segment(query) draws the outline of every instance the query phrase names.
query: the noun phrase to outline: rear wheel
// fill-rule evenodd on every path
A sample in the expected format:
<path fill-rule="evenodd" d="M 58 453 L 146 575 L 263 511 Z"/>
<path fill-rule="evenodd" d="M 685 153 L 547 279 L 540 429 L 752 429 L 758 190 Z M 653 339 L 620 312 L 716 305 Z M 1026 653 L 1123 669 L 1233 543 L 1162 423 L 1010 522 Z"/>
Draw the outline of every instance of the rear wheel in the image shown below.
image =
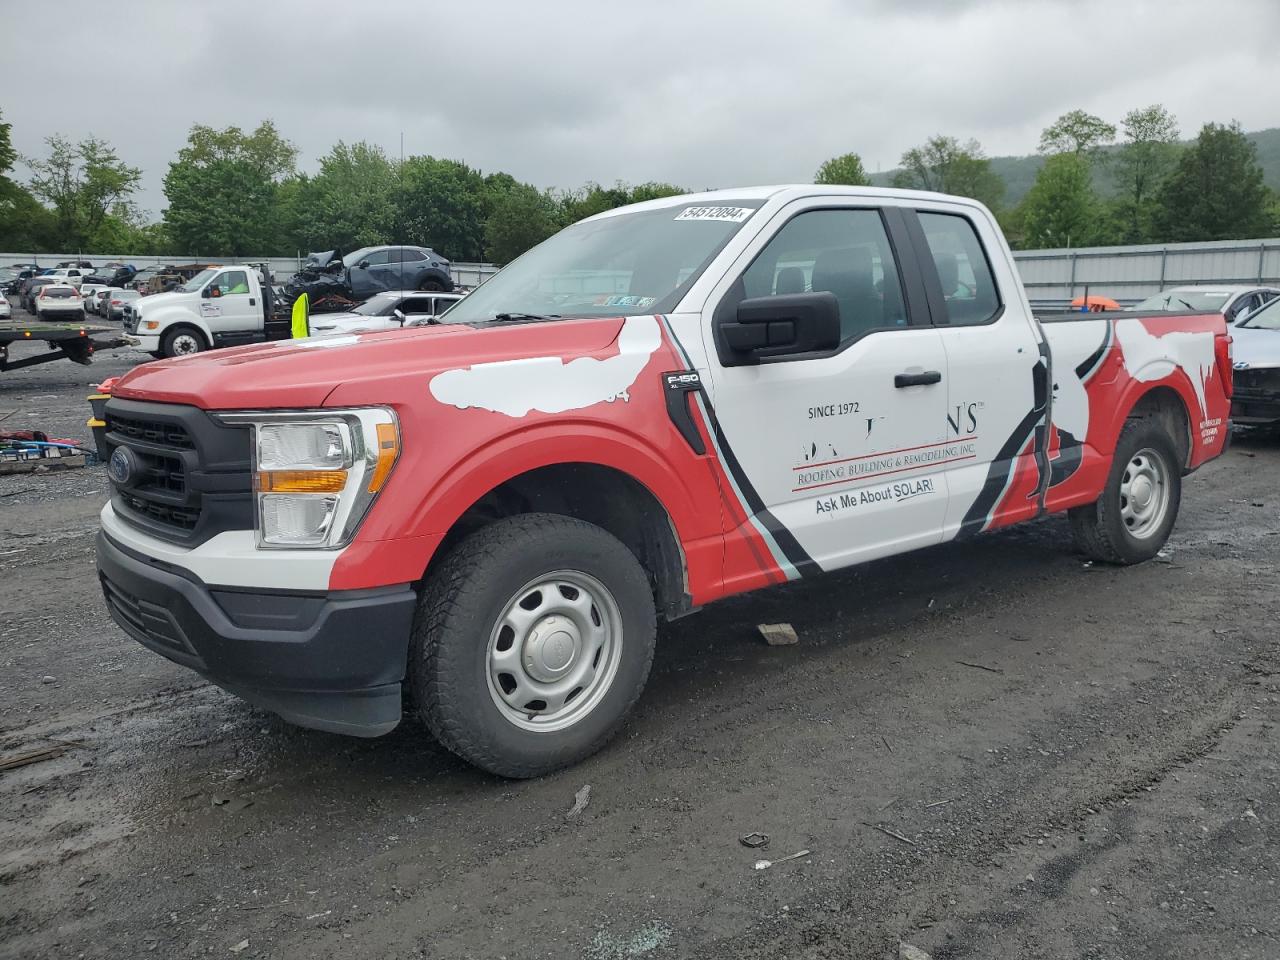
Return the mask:
<path fill-rule="evenodd" d="M 1173 527 L 1180 505 L 1181 468 L 1173 441 L 1156 420 L 1135 418 L 1127 421 L 1119 437 L 1110 473 L 1102 494 L 1094 503 L 1071 510 L 1069 514 L 1076 545 L 1092 558 L 1107 563 L 1132 564 L 1153 558 L 1164 545 Z"/>
<path fill-rule="evenodd" d="M 600 749 L 616 732 L 647 680 L 655 642 L 655 609 L 648 578 L 632 552 L 604 529 L 572 518 L 547 514 L 528 514 L 498 521 L 462 542 L 429 576 L 415 624 L 409 672 L 412 696 L 429 728 L 446 748 L 489 772 L 516 779 L 537 776 L 578 761 Z"/>
<path fill-rule="evenodd" d="M 419 287 L 419 291 L 434 292 L 441 292 L 445 289 L 443 283 L 437 279 L 430 278 L 423 281 Z"/>
<path fill-rule="evenodd" d="M 201 334 L 197 331 L 190 328 L 181 327 L 170 331 L 163 338 L 161 347 L 163 355 L 167 358 L 185 356 L 201 352 L 205 349 L 205 343 Z"/>

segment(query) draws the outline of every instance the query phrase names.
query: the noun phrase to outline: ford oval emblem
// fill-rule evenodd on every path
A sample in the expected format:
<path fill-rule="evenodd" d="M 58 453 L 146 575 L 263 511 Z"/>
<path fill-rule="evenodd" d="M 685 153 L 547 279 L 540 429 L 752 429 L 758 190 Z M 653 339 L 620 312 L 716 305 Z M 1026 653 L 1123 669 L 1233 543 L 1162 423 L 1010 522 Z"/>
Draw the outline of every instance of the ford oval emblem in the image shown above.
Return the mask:
<path fill-rule="evenodd" d="M 132 480 L 135 474 L 135 458 L 132 451 L 126 447 L 120 446 L 114 450 L 108 462 L 107 472 L 111 480 L 119 486 L 125 486 Z"/>

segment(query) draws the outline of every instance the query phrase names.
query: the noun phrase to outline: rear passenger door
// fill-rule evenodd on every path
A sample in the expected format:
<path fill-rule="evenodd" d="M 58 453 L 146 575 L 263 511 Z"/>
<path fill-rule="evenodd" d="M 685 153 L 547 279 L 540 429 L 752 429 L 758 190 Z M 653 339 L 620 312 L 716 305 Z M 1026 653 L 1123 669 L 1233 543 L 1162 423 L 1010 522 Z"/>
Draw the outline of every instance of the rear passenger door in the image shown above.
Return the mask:
<path fill-rule="evenodd" d="M 784 207 L 746 249 L 712 293 L 704 322 L 712 404 L 721 433 L 719 454 L 753 530 L 741 532 L 763 538 L 777 565 L 789 576 L 824 570 L 940 541 L 946 506 L 944 479 L 945 357 L 938 332 L 929 325 L 926 304 L 899 210 L 836 197 L 806 199 Z M 835 350 L 767 359 L 750 365 L 735 365 L 716 344 L 718 318 L 735 310 L 742 299 L 819 291 L 833 292 L 840 308 L 841 341 Z"/>
<path fill-rule="evenodd" d="M 1041 357 L 1040 338 L 1002 237 L 989 215 L 977 207 L 920 207 L 908 215 L 908 226 L 922 264 L 930 312 L 946 355 L 946 440 L 968 453 L 946 464 L 949 503 L 945 527 L 946 538 L 1030 518 L 1037 513 L 1047 437 L 1047 364 Z"/>

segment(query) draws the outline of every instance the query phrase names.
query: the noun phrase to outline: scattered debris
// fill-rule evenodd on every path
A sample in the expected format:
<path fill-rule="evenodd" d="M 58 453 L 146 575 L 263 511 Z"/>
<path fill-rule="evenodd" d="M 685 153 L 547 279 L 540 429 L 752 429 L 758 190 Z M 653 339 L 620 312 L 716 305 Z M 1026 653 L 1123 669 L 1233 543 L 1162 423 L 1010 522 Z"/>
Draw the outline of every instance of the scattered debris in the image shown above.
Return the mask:
<path fill-rule="evenodd" d="M 217 795 L 211 796 L 211 804 L 214 806 L 222 806 L 227 803 L 227 799 Z"/>
<path fill-rule="evenodd" d="M 900 942 L 898 946 L 898 960 L 932 960 L 931 955 L 919 948 L 905 942 Z"/>
<path fill-rule="evenodd" d="M 254 801 L 252 799 L 244 797 L 238 797 L 230 800 L 225 800 L 219 805 L 223 807 L 224 811 L 231 813 L 239 812 L 253 805 Z"/>
<path fill-rule="evenodd" d="M 769 835 L 759 832 L 751 832 L 739 837 L 739 842 L 745 847 L 754 849 L 766 847 L 770 840 Z"/>
<path fill-rule="evenodd" d="M 880 812 L 888 808 L 897 802 L 899 798 L 893 797 L 885 803 L 879 808 L 878 808 Z"/>
<path fill-rule="evenodd" d="M 24 753 L 14 755 L 0 759 L 0 771 L 5 771 L 56 758 L 61 756 L 67 752 L 68 747 L 61 745 L 46 747 Z"/>
<path fill-rule="evenodd" d="M 893 752 L 892 748 L 887 739 L 884 735 L 881 735 L 881 739 L 886 749 L 889 753 Z"/>
<path fill-rule="evenodd" d="M 238 954 L 248 948 L 250 944 L 250 940 L 247 938 L 229 948 L 233 954 Z"/>
<path fill-rule="evenodd" d="M 769 646 L 792 645 L 798 643 L 798 635 L 790 623 L 781 623 L 777 624 L 758 624 L 757 628 Z"/>
<path fill-rule="evenodd" d="M 1003 674 L 1005 669 L 966 661 L 957 660 L 956 663 L 965 666 L 993 673 Z"/>
<path fill-rule="evenodd" d="M 958 798 L 949 798 L 926 804 L 925 808 L 928 809 L 952 803 Z"/>
<path fill-rule="evenodd" d="M 331 909 L 322 912 L 310 915 L 305 918 L 307 920 L 312 920 L 327 916 L 333 913 Z"/>
<path fill-rule="evenodd" d="M 573 805 L 566 815 L 566 818 L 572 818 L 582 813 L 587 807 L 589 803 L 592 789 L 590 784 L 586 784 L 579 790 L 575 794 L 575 800 Z"/>
<path fill-rule="evenodd" d="M 56 677 L 50 675 L 46 675 L 41 678 L 41 684 L 53 684 L 57 682 Z"/>
<path fill-rule="evenodd" d="M 893 838 L 912 846 L 918 845 L 914 841 L 899 833 L 879 825 L 864 822 L 864 825 L 872 828 Z"/>
<path fill-rule="evenodd" d="M 772 861 L 763 859 L 755 862 L 754 867 L 755 870 L 762 870 L 770 868 L 775 865 L 809 856 L 812 851 L 805 849 L 793 854 Z"/>

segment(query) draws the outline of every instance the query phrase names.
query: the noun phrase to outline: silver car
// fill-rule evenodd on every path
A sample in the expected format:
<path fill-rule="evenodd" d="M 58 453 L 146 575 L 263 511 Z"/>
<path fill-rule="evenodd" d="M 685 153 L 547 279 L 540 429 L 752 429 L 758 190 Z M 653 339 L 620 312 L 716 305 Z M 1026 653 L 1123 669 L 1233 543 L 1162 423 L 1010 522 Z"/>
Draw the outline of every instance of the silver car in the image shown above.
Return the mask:
<path fill-rule="evenodd" d="M 350 312 L 314 315 L 309 322 L 312 335 L 364 332 L 399 328 L 402 324 L 397 310 L 404 316 L 404 326 L 419 325 L 444 312 L 464 295 L 454 293 L 407 291 L 383 291 Z"/>

